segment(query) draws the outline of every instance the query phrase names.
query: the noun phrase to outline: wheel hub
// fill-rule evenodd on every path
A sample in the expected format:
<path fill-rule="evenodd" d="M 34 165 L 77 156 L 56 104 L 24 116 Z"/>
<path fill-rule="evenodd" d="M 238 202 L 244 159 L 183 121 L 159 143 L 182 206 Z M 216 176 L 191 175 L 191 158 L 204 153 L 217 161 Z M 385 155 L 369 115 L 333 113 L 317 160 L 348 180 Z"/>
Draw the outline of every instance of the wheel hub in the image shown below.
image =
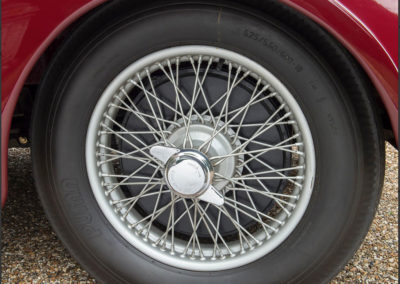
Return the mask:
<path fill-rule="evenodd" d="M 226 130 L 222 131 L 215 136 L 212 141 L 207 152 L 207 157 L 222 156 L 231 153 L 233 149 L 241 145 L 240 141 L 237 139 L 233 142 L 232 142 L 235 132 L 230 127 L 226 127 Z M 193 148 L 198 148 L 201 144 L 209 139 L 213 135 L 214 127 L 212 124 L 212 119 L 209 115 L 204 115 L 201 120 L 197 115 L 193 115 L 192 118 L 189 133 L 193 144 Z M 226 159 L 221 163 L 213 167 L 213 172 L 214 172 L 226 177 L 233 177 L 235 174 L 240 175 L 243 169 L 242 167 L 237 167 L 237 164 L 243 161 L 243 155 L 239 155 L 237 156 L 233 156 Z M 179 119 L 177 122 L 180 126 L 173 125 L 168 129 L 171 133 L 167 140 L 178 148 L 183 148 L 184 139 L 186 130 L 183 119 Z M 216 189 L 221 190 L 225 187 L 228 182 L 225 180 L 218 180 L 213 183 Z M 220 120 L 218 124 L 218 129 L 225 127 L 225 124 Z M 196 151 L 202 155 L 203 153 Z"/>
<path fill-rule="evenodd" d="M 181 151 L 171 156 L 167 162 L 165 168 L 165 177 L 168 187 L 180 196 L 187 198 L 193 198 L 202 194 L 211 184 L 214 173 L 213 167 L 207 157 L 199 151 L 193 150 L 181 150 Z"/>
<path fill-rule="evenodd" d="M 153 53 L 131 64 L 115 78 L 103 94 L 92 115 L 86 141 L 86 157 L 88 174 L 93 192 L 103 213 L 121 236 L 142 253 L 160 262 L 177 268 L 196 271 L 217 271 L 244 266 L 268 254 L 285 240 L 301 220 L 311 196 L 315 171 L 315 152 L 309 127 L 301 109 L 292 95 L 272 73 L 250 59 L 225 49 L 205 46 L 183 46 L 170 48 Z"/>

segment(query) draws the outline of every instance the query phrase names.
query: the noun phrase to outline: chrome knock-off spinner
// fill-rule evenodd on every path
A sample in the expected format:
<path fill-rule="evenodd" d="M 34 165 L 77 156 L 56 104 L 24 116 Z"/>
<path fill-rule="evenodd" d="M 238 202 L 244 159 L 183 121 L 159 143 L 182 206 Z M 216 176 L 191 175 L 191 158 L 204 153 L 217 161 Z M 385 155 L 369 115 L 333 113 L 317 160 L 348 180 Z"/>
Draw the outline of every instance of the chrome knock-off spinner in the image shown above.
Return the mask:
<path fill-rule="evenodd" d="M 177 194 L 187 198 L 193 198 L 202 194 L 211 184 L 214 172 L 211 164 L 206 156 L 200 152 L 195 150 L 183 150 L 171 156 L 167 162 L 165 168 L 165 175 L 166 181 L 170 189 L 175 191 Z"/>
<path fill-rule="evenodd" d="M 185 198 L 195 198 L 218 205 L 223 205 L 223 196 L 212 185 L 212 181 L 214 174 L 213 168 L 208 158 L 202 153 L 200 151 L 187 149 L 181 150 L 169 147 L 161 146 L 155 146 L 150 149 L 150 154 L 165 164 L 165 169 L 164 173 L 166 182 L 169 188 L 178 195 Z"/>

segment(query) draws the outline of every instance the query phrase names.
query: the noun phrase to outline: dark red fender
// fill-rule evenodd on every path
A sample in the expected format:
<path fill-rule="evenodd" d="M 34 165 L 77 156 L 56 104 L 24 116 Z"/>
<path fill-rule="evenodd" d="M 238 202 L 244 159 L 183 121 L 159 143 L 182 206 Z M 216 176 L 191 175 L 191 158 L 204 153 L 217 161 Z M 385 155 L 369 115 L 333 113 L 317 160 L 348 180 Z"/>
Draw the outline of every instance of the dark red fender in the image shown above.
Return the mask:
<path fill-rule="evenodd" d="M 396 138 L 398 128 L 397 117 L 398 113 L 397 82 L 398 71 L 397 67 L 398 57 L 397 22 L 398 18 L 397 7 L 397 0 L 306 0 L 279 0 L 311 18 L 332 33 L 353 55 L 363 67 L 371 79 L 378 91 L 389 115 Z M 2 168 L 1 178 L 2 182 L 1 193 L 2 207 L 5 203 L 7 192 L 7 152 L 11 120 L 18 97 L 29 73 L 41 55 L 50 44 L 64 29 L 81 16 L 107 0 L 73 0 L 62 2 L 51 0 L 2 0 L 2 105 L 2 134 L 1 138 Z"/>
<path fill-rule="evenodd" d="M 398 0 L 309 0 L 305 1 L 301 0 L 280 0 L 283 2 L 309 17 L 318 23 L 326 29 L 347 48 L 358 61 L 369 76 L 379 93 L 389 116 L 396 139 L 397 144 L 398 134 Z"/>
<path fill-rule="evenodd" d="M 9 135 L 12 117 L 17 100 L 25 81 L 36 62 L 51 43 L 63 30 L 81 16 L 107 0 L 71 0 L 67 1 L 43 0 L 2 0 L 2 17 L 1 21 L 2 27 L 2 59 L 2 64 L 1 69 L 2 73 L 1 96 L 2 94 L 1 135 L 1 198 L 2 206 L 4 206 L 7 194 L 7 154 Z"/>

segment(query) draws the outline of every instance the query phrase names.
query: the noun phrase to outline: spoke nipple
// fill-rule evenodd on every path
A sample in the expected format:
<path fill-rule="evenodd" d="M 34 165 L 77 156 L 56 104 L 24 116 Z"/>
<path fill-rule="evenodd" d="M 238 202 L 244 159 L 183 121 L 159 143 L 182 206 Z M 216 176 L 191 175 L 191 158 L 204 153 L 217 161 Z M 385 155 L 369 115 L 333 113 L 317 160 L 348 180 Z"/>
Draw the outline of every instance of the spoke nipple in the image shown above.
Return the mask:
<path fill-rule="evenodd" d="M 231 253 L 230 256 L 232 258 L 233 258 L 237 255 L 232 253 Z"/>
<path fill-rule="evenodd" d="M 185 254 L 181 254 L 180 257 L 182 258 L 186 258 L 186 255 Z"/>
<path fill-rule="evenodd" d="M 123 217 L 120 217 L 121 221 L 125 222 L 123 221 L 125 221 L 125 217 L 121 216 Z"/>
<path fill-rule="evenodd" d="M 170 253 L 170 255 L 175 255 L 175 251 L 173 250 L 171 250 Z"/>
<path fill-rule="evenodd" d="M 240 252 L 241 255 L 245 254 L 246 252 L 243 248 Z M 253 247 L 250 248 L 250 249 L 251 250 Z"/>
<path fill-rule="evenodd" d="M 207 258 L 203 256 L 199 259 L 202 261 L 205 261 L 206 259 Z"/>
<path fill-rule="evenodd" d="M 219 259 L 222 260 L 226 259 L 226 256 L 225 255 L 221 255 Z M 234 256 L 233 254 L 232 258 Z"/>

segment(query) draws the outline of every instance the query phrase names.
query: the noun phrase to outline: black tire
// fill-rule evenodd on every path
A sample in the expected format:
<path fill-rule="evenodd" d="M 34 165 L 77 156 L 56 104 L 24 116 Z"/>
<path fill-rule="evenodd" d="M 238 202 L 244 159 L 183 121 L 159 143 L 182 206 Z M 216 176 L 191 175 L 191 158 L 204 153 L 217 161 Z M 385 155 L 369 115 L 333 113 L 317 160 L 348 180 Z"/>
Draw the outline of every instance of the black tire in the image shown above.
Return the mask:
<path fill-rule="evenodd" d="M 379 200 L 384 171 L 384 147 L 378 120 L 371 103 L 369 86 L 349 56 L 338 46 L 331 46 L 331 55 L 341 62 L 342 74 L 327 62 L 321 54 L 291 29 L 268 15 L 221 5 L 207 4 L 164 4 L 138 12 L 132 4 L 117 1 L 101 8 L 81 24 L 55 57 L 40 87 L 34 113 L 32 135 L 32 154 L 37 188 L 46 213 L 56 233 L 75 258 L 95 277 L 103 283 L 250 283 L 324 283 L 337 273 L 359 246 L 369 227 Z M 143 254 L 129 244 L 114 230 L 101 211 L 93 195 L 87 175 L 85 159 L 85 138 L 91 114 L 101 93 L 111 80 L 129 64 L 150 53 L 167 47 L 186 44 L 200 44 L 216 46 L 235 51 L 252 59 L 264 66 L 282 81 L 295 97 L 304 112 L 312 132 L 317 156 L 317 172 L 311 201 L 303 218 L 288 238 L 276 249 L 259 260 L 235 269 L 213 272 L 198 272 L 178 269 L 164 264 Z M 353 87 L 350 93 L 345 82 L 339 79 L 345 73 Z M 329 36 L 318 30 L 329 41 Z"/>

